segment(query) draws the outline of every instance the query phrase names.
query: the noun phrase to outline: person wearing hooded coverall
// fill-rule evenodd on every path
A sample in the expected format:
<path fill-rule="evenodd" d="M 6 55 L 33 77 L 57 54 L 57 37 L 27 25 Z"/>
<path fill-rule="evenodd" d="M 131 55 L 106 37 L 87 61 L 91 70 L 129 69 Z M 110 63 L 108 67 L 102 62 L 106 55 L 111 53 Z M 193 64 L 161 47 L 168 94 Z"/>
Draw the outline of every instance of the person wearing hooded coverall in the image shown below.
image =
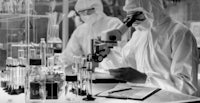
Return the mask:
<path fill-rule="evenodd" d="M 169 17 L 165 11 L 162 5 L 163 1 L 159 0 L 126 0 L 125 4 L 124 9 L 127 13 L 127 15 L 131 15 L 133 13 L 137 11 L 141 11 L 146 19 L 139 24 L 134 22 L 132 25 L 137 30 L 133 34 L 131 39 L 124 47 L 122 51 L 122 62 L 118 64 L 118 68 L 113 68 L 109 70 L 110 74 L 119 79 L 125 80 L 129 82 L 136 83 L 143 83 L 147 86 L 153 87 L 160 88 L 164 90 L 170 91 L 178 93 L 182 93 L 190 95 L 199 96 L 198 90 L 199 90 L 197 78 L 199 57 L 198 52 L 196 41 L 193 35 L 189 29 L 185 26 Z"/>
<path fill-rule="evenodd" d="M 103 11 L 103 6 L 101 0 L 77 0 L 75 7 L 75 9 L 79 14 L 81 18 L 85 23 L 77 27 L 73 33 L 66 47 L 59 58 L 60 62 L 70 68 L 70 66 L 74 63 L 73 58 L 75 56 L 86 56 L 90 53 L 91 43 L 90 45 L 91 39 L 97 39 L 97 36 L 100 36 L 102 32 L 107 30 L 116 28 L 124 24 L 117 18 L 107 16 Z M 108 59 L 104 59 L 99 65 L 100 68 L 105 68 L 109 67 L 113 65 L 111 61 Z M 121 47 L 116 47 L 115 49 L 114 47 L 111 54 L 109 54 L 110 56 L 114 55 L 118 55 L 118 57 L 122 56 L 118 54 L 120 54 Z M 121 45 L 126 42 L 127 39 L 129 39 L 125 37 L 127 36 L 123 36 L 123 42 L 121 42 Z"/>

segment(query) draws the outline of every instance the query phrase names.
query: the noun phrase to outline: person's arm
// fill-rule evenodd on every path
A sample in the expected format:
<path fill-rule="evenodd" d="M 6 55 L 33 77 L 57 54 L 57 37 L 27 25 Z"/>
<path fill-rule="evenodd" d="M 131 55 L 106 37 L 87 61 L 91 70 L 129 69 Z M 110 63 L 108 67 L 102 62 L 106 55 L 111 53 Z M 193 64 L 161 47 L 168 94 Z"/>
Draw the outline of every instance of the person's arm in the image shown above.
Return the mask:
<path fill-rule="evenodd" d="M 104 60 L 100 63 L 99 67 L 103 69 L 108 69 L 112 68 L 121 67 L 122 63 L 122 56 L 121 52 L 124 45 L 127 43 L 128 39 L 129 35 L 128 37 L 128 32 L 126 32 L 122 37 L 122 41 L 120 41 L 119 40 L 118 45 L 111 49 L 110 53 L 108 54 L 106 58 L 104 58 Z M 108 23 L 109 29 L 113 30 L 111 29 L 116 29 L 120 27 L 122 25 L 123 25 L 122 21 L 118 20 L 120 19 L 114 18 Z"/>
<path fill-rule="evenodd" d="M 110 30 L 113 30 L 113 29 L 119 29 L 123 25 L 124 25 L 122 21 L 116 18 L 115 18 L 111 21 L 108 24 L 110 28 Z M 120 42 L 120 44 L 118 44 L 118 46 L 123 47 L 124 46 L 123 44 L 125 44 L 128 41 L 128 39 L 130 39 L 130 33 L 129 30 L 128 30 L 122 35 L 122 38 L 121 41 L 119 41 Z M 124 43 L 124 42 L 126 42 Z M 123 43 L 123 44 L 122 44 Z"/>
<path fill-rule="evenodd" d="M 107 25 L 109 26 L 109 29 L 115 29 L 119 27 L 123 24 L 122 21 L 117 18 L 113 17 L 112 18 L 108 23 Z"/>
<path fill-rule="evenodd" d="M 189 31 L 188 31 L 184 34 L 180 31 L 176 33 L 178 35 L 174 35 L 171 45 L 172 49 L 172 53 L 171 58 L 172 56 L 171 74 L 172 78 L 171 78 L 174 84 L 175 88 L 184 93 L 192 95 L 197 91 L 197 87 L 198 83 L 197 84 L 198 62 L 198 51 L 196 41 L 191 32 Z"/>
<path fill-rule="evenodd" d="M 59 60 L 63 63 L 62 64 L 66 65 L 70 65 L 73 64 L 73 56 L 81 56 L 82 54 L 82 50 L 80 44 L 81 46 L 79 38 L 76 36 L 79 35 L 79 29 L 77 28 L 73 33 L 68 43 L 67 44 L 66 48 L 64 49 L 60 57 L 59 56 Z"/>
<path fill-rule="evenodd" d="M 121 67 L 123 68 L 111 69 L 109 70 L 110 74 L 116 78 L 117 79 L 122 80 L 133 83 L 145 83 L 146 81 L 147 75 L 144 73 L 142 73 L 133 68 L 129 67 Z"/>

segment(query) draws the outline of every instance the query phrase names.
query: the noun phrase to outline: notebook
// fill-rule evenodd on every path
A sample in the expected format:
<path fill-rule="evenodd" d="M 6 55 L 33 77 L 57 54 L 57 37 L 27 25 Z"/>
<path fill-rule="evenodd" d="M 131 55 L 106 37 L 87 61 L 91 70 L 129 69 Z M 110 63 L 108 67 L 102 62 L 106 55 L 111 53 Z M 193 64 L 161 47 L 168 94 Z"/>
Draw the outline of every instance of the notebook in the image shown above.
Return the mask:
<path fill-rule="evenodd" d="M 115 98 L 118 99 L 130 99 L 139 100 L 143 100 L 154 94 L 160 90 L 159 88 L 155 88 L 149 87 L 138 85 L 133 85 L 123 84 L 121 83 L 117 85 L 112 89 L 96 94 L 97 97 Z"/>

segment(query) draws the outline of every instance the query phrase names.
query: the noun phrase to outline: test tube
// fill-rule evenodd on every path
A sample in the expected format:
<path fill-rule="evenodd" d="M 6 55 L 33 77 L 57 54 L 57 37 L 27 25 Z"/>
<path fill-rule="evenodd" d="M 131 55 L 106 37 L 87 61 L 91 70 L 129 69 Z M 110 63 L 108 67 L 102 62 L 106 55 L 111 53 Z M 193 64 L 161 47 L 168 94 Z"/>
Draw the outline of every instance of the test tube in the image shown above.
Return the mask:
<path fill-rule="evenodd" d="M 92 62 L 87 62 L 87 77 L 88 75 L 87 80 L 87 97 L 85 98 L 83 98 L 83 100 L 88 101 L 93 101 L 96 99 L 93 97 L 92 88 Z"/>

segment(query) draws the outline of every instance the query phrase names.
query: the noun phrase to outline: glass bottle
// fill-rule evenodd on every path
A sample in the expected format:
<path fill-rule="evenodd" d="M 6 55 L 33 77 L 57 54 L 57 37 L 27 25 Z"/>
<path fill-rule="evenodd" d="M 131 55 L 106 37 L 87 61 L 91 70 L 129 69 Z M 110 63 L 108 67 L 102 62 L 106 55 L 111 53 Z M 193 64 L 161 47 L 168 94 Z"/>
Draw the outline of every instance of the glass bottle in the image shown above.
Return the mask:
<path fill-rule="evenodd" d="M 40 57 L 42 61 L 42 66 L 46 66 L 46 43 L 44 38 L 41 38 L 40 45 Z"/>

